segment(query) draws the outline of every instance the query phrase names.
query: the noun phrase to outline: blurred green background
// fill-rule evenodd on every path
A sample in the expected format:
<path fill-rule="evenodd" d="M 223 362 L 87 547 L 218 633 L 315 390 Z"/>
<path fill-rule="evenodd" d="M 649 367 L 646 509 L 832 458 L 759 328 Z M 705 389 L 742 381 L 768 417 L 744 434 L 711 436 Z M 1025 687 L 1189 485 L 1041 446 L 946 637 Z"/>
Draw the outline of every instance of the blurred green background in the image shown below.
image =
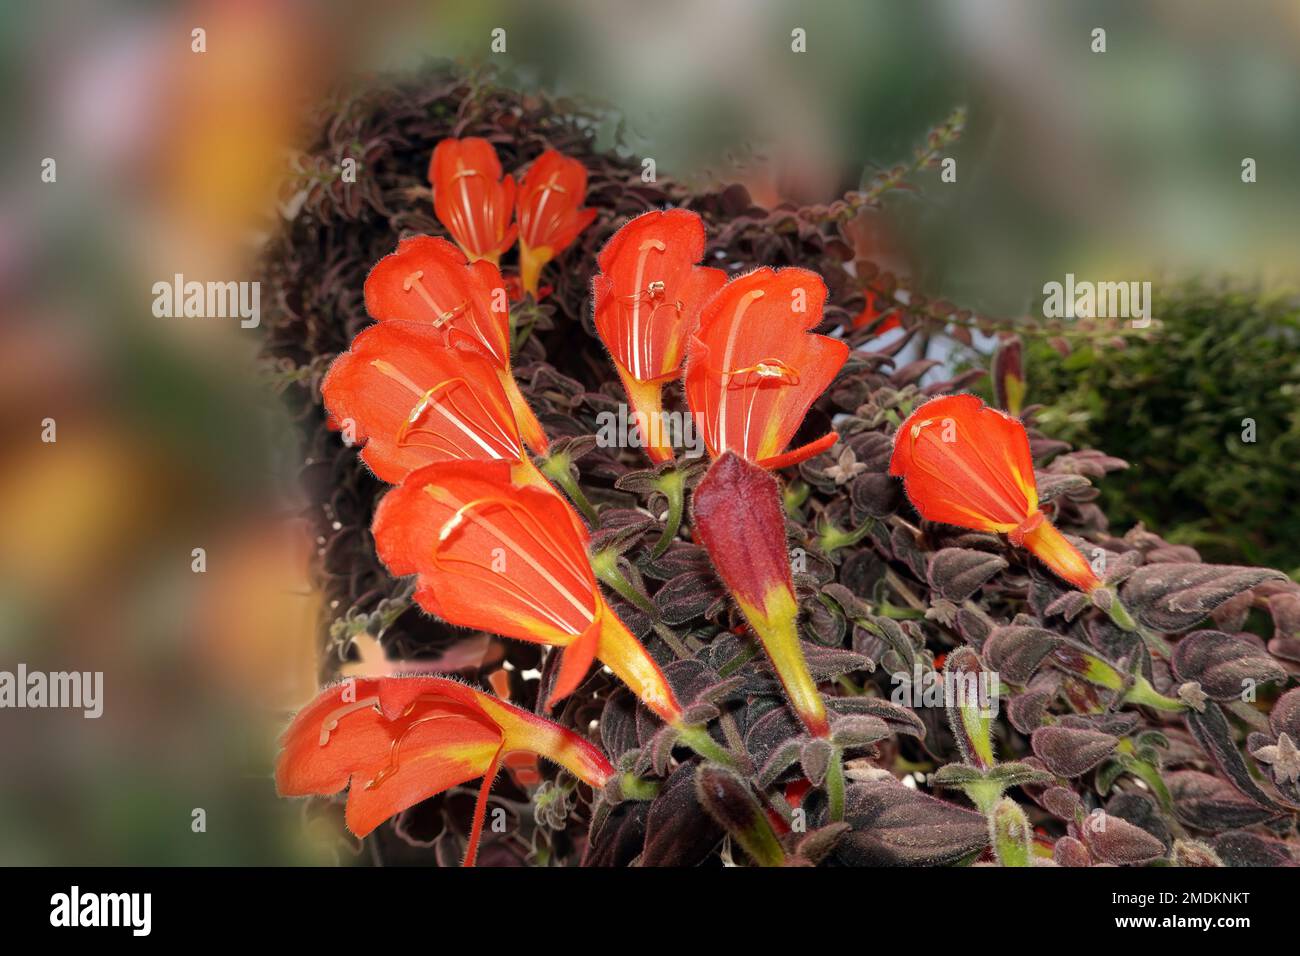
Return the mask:
<path fill-rule="evenodd" d="M 1254 287 L 1191 281 L 1166 287 L 1155 304 L 1161 327 L 1150 339 L 1128 339 L 1122 349 L 1084 342 L 1063 354 L 1043 337 L 1030 338 L 1025 356 L 1032 400 L 1046 405 L 1036 418 L 1043 431 L 1078 445 L 1112 450 L 1132 466 L 1102 482 L 1102 503 L 1114 527 L 1125 528 L 1139 521 L 1172 542 L 1196 547 L 1207 561 L 1274 566 L 1297 577 L 1300 569 L 1300 449 L 1300 299 Z"/>

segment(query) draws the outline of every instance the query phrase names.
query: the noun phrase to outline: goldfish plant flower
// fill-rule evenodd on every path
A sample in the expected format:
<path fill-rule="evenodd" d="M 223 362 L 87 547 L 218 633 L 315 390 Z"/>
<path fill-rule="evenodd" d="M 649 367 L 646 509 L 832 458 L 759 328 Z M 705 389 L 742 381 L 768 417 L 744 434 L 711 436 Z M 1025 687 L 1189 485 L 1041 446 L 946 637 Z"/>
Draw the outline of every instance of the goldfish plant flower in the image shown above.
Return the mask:
<path fill-rule="evenodd" d="M 611 669 L 647 706 L 670 724 L 678 720 L 682 711 L 658 666 L 610 607 L 599 588 L 588 556 L 589 534 L 566 501 L 551 490 L 514 482 L 508 461 L 485 462 L 444 462 L 420 468 L 382 499 L 371 527 L 380 559 L 395 576 L 418 575 L 415 601 L 426 611 L 450 623 L 564 649 L 548 708 L 574 691 L 597 658 Z"/>
<path fill-rule="evenodd" d="M 428 175 L 434 191 L 435 214 L 471 261 L 484 260 L 497 265 L 501 254 L 513 245 L 518 227 L 512 225 L 516 187 L 512 176 L 502 177 L 502 168 L 494 147 L 484 139 L 471 137 L 462 139 L 444 139 L 436 146 L 431 159 Z"/>
<path fill-rule="evenodd" d="M 514 476 L 523 481 L 546 483 L 525 452 L 511 405 L 502 387 L 495 365 L 474 341 L 446 342 L 443 332 L 426 323 L 394 320 L 367 327 L 353 341 L 350 349 L 333 362 L 320 388 L 327 408 L 336 427 L 351 428 L 350 440 L 363 444 L 361 457 L 380 479 L 397 485 L 411 472 L 434 462 L 457 460 L 503 460 L 518 464 Z"/>
<path fill-rule="evenodd" d="M 830 732 L 826 709 L 809 670 L 799 641 L 797 623 L 798 611 L 787 547 L 784 512 L 776 479 L 759 466 L 727 451 L 712 466 L 693 494 L 693 524 L 719 575 L 762 644 L 793 708 L 812 735 L 824 737 Z"/>
<path fill-rule="evenodd" d="M 649 212 L 629 221 L 614 234 L 597 257 L 598 273 L 593 282 L 594 320 L 598 333 L 609 350 L 634 412 L 649 427 L 644 443 L 651 458 L 657 462 L 673 459 L 672 446 L 664 439 L 661 421 L 663 385 L 679 377 L 688 337 L 698 324 L 701 307 L 727 280 L 723 271 L 698 265 L 705 250 L 705 230 L 700 216 L 685 209 Z"/>
<path fill-rule="evenodd" d="M 828 449 L 839 438 L 835 431 L 796 449 L 785 451 L 812 404 L 832 382 L 847 358 L 849 349 L 845 342 L 808 332 L 820 323 L 827 290 L 821 278 L 809 270 L 762 268 L 732 280 L 707 303 L 688 349 L 685 388 L 688 404 L 700 423 L 707 449 L 715 459 L 729 450 L 768 469 L 795 464 Z"/>
<path fill-rule="evenodd" d="M 595 218 L 596 210 L 579 208 L 587 192 L 587 170 L 581 163 L 550 148 L 535 160 L 522 180 L 517 196 L 517 216 L 520 250 L 520 271 L 524 290 L 537 298 L 540 274 L 545 265 L 572 242 Z"/>
<path fill-rule="evenodd" d="M 520 752 L 541 756 L 564 768 L 595 789 L 603 787 L 615 770 L 598 748 L 568 729 L 456 681 L 435 677 L 395 677 L 350 680 L 326 689 L 296 717 L 283 736 L 276 771 L 277 789 L 282 796 L 331 795 L 349 788 L 345 814 L 348 829 L 362 838 L 390 817 L 430 797 L 482 777 L 464 864 L 474 865 L 491 787 L 506 756 Z"/>
<path fill-rule="evenodd" d="M 1041 512 L 1027 434 L 1021 421 L 988 406 L 971 394 L 938 397 L 917 408 L 897 429 L 889 473 L 902 478 L 907 496 L 923 519 L 980 531 L 1006 534 L 1014 545 L 1026 547 L 1059 576 L 1086 593 L 1102 586 L 1091 566 Z"/>
<path fill-rule="evenodd" d="M 511 370 L 508 295 L 497 266 L 483 260 L 469 263 L 451 242 L 428 236 L 416 236 L 402 240 L 394 252 L 382 258 L 369 273 L 364 286 L 365 304 L 370 315 L 379 322 L 398 320 L 421 322 L 440 330 L 448 343 L 467 341 L 477 345 L 491 360 L 502 388 L 510 402 L 519 429 L 528 445 L 539 454 L 548 447 L 545 433 L 522 394 Z"/>

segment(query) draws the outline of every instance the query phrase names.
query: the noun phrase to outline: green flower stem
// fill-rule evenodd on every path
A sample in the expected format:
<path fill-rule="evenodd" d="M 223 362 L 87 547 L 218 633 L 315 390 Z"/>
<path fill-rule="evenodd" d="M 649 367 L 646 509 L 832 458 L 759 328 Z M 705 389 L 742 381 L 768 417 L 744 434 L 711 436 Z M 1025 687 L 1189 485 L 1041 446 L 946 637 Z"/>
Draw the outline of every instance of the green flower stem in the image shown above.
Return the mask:
<path fill-rule="evenodd" d="M 1005 867 L 1026 867 L 1032 864 L 1031 828 L 1023 810 L 1010 799 L 1001 799 L 996 803 L 988 816 L 991 841 L 1000 864 Z"/>
<path fill-rule="evenodd" d="M 591 556 L 591 563 L 598 579 L 636 607 L 655 619 L 659 617 L 658 610 L 648 597 L 635 588 L 619 568 L 619 558 L 616 552 L 606 549 Z"/>
<path fill-rule="evenodd" d="M 759 647 L 756 641 L 751 641 L 734 658 L 724 664 L 718 671 L 719 677 L 725 678 L 730 676 L 758 654 Z"/>
<path fill-rule="evenodd" d="M 845 692 L 846 696 L 860 696 L 866 692 L 845 675 L 841 675 L 835 679 L 835 683 Z"/>
<path fill-rule="evenodd" d="M 910 607 L 924 614 L 927 606 L 895 572 L 892 568 L 886 568 L 885 581 Z"/>
<path fill-rule="evenodd" d="M 879 616 L 885 617 L 895 620 L 920 620 L 925 618 L 925 612 L 921 610 L 916 610 L 898 607 L 887 602 L 882 602 L 877 609 Z"/>
<path fill-rule="evenodd" d="M 585 495 L 572 472 L 572 460 L 566 453 L 554 453 L 541 459 L 540 471 L 550 480 L 560 487 L 589 522 L 595 524 L 598 520 L 597 512 Z"/>
<path fill-rule="evenodd" d="M 765 815 L 760 813 L 752 821 L 751 825 L 743 829 L 733 832 L 733 837 L 751 858 L 761 867 L 779 867 L 785 864 L 785 852 Z"/>
<path fill-rule="evenodd" d="M 987 817 L 991 817 L 994 808 L 1006 788 L 999 780 L 987 779 L 974 780 L 966 784 L 963 789 L 979 811 Z"/>
<path fill-rule="evenodd" d="M 1187 710 L 1188 706 L 1179 700 L 1162 695 L 1142 676 L 1138 674 L 1134 683 L 1124 696 L 1123 702 L 1153 707 L 1160 710 L 1172 712 L 1182 712 Z"/>
<path fill-rule="evenodd" d="M 656 633 L 674 653 L 680 659 L 688 659 L 695 656 L 691 651 L 677 636 L 671 628 L 656 622 L 653 626 Z M 655 609 L 656 618 L 658 613 Z"/>
<path fill-rule="evenodd" d="M 1109 615 L 1112 621 L 1122 629 L 1128 632 L 1134 632 L 1138 631 L 1138 625 L 1121 602 L 1117 594 L 1115 594 L 1109 608 Z"/>
<path fill-rule="evenodd" d="M 801 520 L 800 510 L 811 494 L 811 488 L 805 483 L 801 481 L 792 481 L 782 487 L 782 500 L 784 509 L 789 516 L 796 521 Z"/>
<path fill-rule="evenodd" d="M 1164 638 L 1139 624 L 1126 609 L 1115 591 L 1110 591 L 1112 598 L 1107 611 L 1108 615 L 1113 622 L 1124 631 L 1137 634 L 1143 639 L 1154 654 L 1167 659 L 1170 655 L 1172 650 Z"/>
<path fill-rule="evenodd" d="M 662 556 L 676 537 L 680 527 L 684 511 L 685 485 L 685 476 L 680 470 L 670 469 L 659 476 L 655 483 L 655 488 L 667 498 L 667 513 L 665 527 L 651 554 L 652 560 Z"/>
<path fill-rule="evenodd" d="M 848 547 L 858 544 L 868 533 L 873 523 L 869 520 L 853 531 L 844 531 L 832 525 L 827 524 L 820 529 L 816 542 L 817 547 L 824 553 L 828 555 L 841 548 Z"/>
<path fill-rule="evenodd" d="M 729 768 L 736 768 L 737 762 L 734 756 L 714 740 L 704 725 L 682 725 L 676 727 L 678 741 L 691 749 L 705 759 Z"/>
<path fill-rule="evenodd" d="M 654 799 L 659 793 L 661 788 L 661 781 L 644 779 L 626 771 L 619 778 L 619 789 L 625 799 L 635 801 L 645 801 Z"/>
<path fill-rule="evenodd" d="M 1175 814 L 1172 795 L 1157 769 L 1146 761 L 1134 757 L 1130 757 L 1122 762 L 1126 770 L 1145 782 L 1156 795 L 1166 813 L 1170 815 L 1170 821 L 1176 824 Z"/>
<path fill-rule="evenodd" d="M 844 821 L 846 784 L 843 763 L 843 756 L 841 748 L 835 747 L 827 771 L 825 786 L 827 796 L 829 817 L 831 822 L 840 822 Z"/>

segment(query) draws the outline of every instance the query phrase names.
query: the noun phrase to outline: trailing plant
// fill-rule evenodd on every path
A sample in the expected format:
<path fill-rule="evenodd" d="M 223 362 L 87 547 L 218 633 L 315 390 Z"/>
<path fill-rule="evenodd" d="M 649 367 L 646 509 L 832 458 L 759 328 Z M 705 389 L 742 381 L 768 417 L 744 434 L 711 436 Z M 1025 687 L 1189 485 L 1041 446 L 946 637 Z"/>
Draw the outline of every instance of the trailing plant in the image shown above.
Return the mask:
<path fill-rule="evenodd" d="M 1123 460 L 1048 435 L 1031 405 L 1019 416 L 959 393 L 972 376 L 919 386 L 931 363 L 894 361 L 915 335 L 979 320 L 916 291 L 875 308 L 898 285 L 852 247 L 851 211 L 878 199 L 869 189 L 824 208 L 759 210 L 736 188 L 696 196 L 671 183 L 643 183 L 635 161 L 595 150 L 580 107 L 502 88 L 489 77 L 442 70 L 333 103 L 305 169 L 360 145 L 369 169 L 356 185 L 298 190 L 264 263 L 279 309 L 269 322 L 268 363 L 308 437 L 303 477 L 321 539 L 317 579 L 337 609 L 325 643 L 324 689 L 287 730 L 276 779 L 285 795 L 307 795 L 383 862 L 571 865 L 1291 864 L 1300 798 L 1300 688 L 1290 688 L 1300 659 L 1300 587 L 1271 569 L 1212 565 L 1144 528 L 1112 529 L 1096 497 Z M 550 183 L 556 218 L 549 242 L 530 231 L 515 258 L 515 225 Z M 362 633 L 382 642 L 393 676 L 346 677 Z M 654 429 L 664 412 L 699 429 L 698 459 Z M 960 121 L 935 130 L 915 165 L 924 167 Z M 603 424 L 631 415 L 626 443 L 601 440 Z M 1244 631 L 1252 613 L 1272 622 L 1268 641 Z M 888 346 L 873 338 L 885 318 L 902 326 Z M 461 676 L 398 676 L 398 664 Z M 995 378 L 1021 381 L 1006 353 Z"/>

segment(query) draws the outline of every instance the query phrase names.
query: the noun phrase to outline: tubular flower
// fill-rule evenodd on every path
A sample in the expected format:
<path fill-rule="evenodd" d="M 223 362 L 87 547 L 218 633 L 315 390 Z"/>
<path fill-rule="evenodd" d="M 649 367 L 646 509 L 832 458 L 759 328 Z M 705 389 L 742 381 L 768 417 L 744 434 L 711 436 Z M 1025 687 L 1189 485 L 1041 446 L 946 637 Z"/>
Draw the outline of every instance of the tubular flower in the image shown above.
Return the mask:
<path fill-rule="evenodd" d="M 464 863 L 470 867 L 475 861 L 491 787 L 506 755 L 518 752 L 540 755 L 563 767 L 594 788 L 602 788 L 615 771 L 605 756 L 590 743 L 569 730 L 494 697 L 451 680 L 435 677 L 361 679 L 327 688 L 296 717 L 283 736 L 276 771 L 277 789 L 282 796 L 331 795 L 349 787 L 345 816 L 349 830 L 363 838 L 385 820 L 427 798 L 477 778 L 482 778 Z"/>
<path fill-rule="evenodd" d="M 321 387 L 325 404 L 335 425 L 353 430 L 349 440 L 364 444 L 360 456 L 380 479 L 397 485 L 412 471 L 431 463 L 456 460 L 505 460 L 516 464 L 515 477 L 521 481 L 546 483 L 524 451 L 513 412 L 492 362 L 474 342 L 446 342 L 442 331 L 420 322 L 390 321 L 368 327 L 353 340 L 350 350 L 334 360 Z"/>
<path fill-rule="evenodd" d="M 469 342 L 479 347 L 493 364 L 502 388 L 511 405 L 519 429 L 528 445 L 539 454 L 548 447 L 545 433 L 519 389 L 511 370 L 508 296 L 497 266 L 481 260 L 471 264 L 451 243 L 430 236 L 416 236 L 402 240 L 395 251 L 379 260 L 367 277 L 363 291 L 367 310 L 376 321 L 404 320 L 423 323 L 441 330 L 446 343 Z"/>
<path fill-rule="evenodd" d="M 1086 592 L 1102 585 L 1086 560 L 1045 517 L 1041 512 L 1027 434 L 1021 422 L 995 409 L 988 408 L 974 395 L 964 394 L 935 398 L 916 409 L 898 428 L 889 473 L 903 478 L 907 496 L 924 519 L 976 530 L 1007 534 L 1014 545 L 1026 547 L 1063 579 Z"/>
<path fill-rule="evenodd" d="M 888 305 L 882 305 L 883 298 L 870 290 L 864 290 L 865 301 L 864 307 L 852 321 L 850 326 L 854 330 L 871 326 L 873 336 L 879 336 L 895 328 L 901 327 L 901 322 L 896 314 L 885 315 Z"/>
<path fill-rule="evenodd" d="M 787 548 L 784 513 L 776 480 L 760 467 L 728 451 L 714 463 L 693 494 L 694 526 L 718 573 L 762 643 L 796 713 L 812 734 L 825 737 L 829 731 L 826 710 L 806 663 L 799 640 L 797 625 L 798 610 Z"/>
<path fill-rule="evenodd" d="M 687 339 L 697 326 L 702 307 L 727 281 L 724 271 L 698 265 L 705 248 L 705 230 L 698 214 L 677 209 L 645 213 L 621 227 L 603 248 L 597 260 L 599 271 L 593 282 L 594 318 L 598 333 L 611 354 L 634 411 L 647 426 L 644 444 L 650 457 L 657 462 L 670 460 L 674 454 L 661 426 L 662 386 L 680 375 Z"/>
<path fill-rule="evenodd" d="M 471 261 L 484 260 L 497 264 L 501 254 L 513 245 L 518 227 L 511 224 L 516 190 L 512 176 L 502 177 L 502 168 L 493 146 L 483 138 L 443 139 L 434 149 L 429 168 L 429 179 L 434 191 L 434 204 L 437 217 Z"/>
<path fill-rule="evenodd" d="M 830 384 L 848 357 L 849 347 L 842 341 L 807 332 L 820 322 L 827 289 L 818 275 L 795 267 L 775 271 L 763 268 L 732 280 L 707 303 L 689 347 L 685 380 L 687 403 L 700 422 L 707 448 L 715 459 L 729 450 L 766 468 L 779 468 L 798 463 L 829 448 L 839 438 L 835 431 L 792 451 L 783 451 L 799 428 L 810 406 Z"/>
<path fill-rule="evenodd" d="M 671 724 L 682 715 L 679 705 L 658 666 L 607 603 L 597 584 L 587 553 L 589 535 L 566 501 L 549 489 L 513 483 L 509 462 L 441 462 L 416 471 L 381 500 L 371 527 L 380 559 L 395 576 L 418 575 L 415 601 L 428 612 L 451 623 L 565 649 L 547 707 L 569 695 L 586 675 L 594 658 L 602 661 L 649 707 Z"/>
<path fill-rule="evenodd" d="M 583 164 L 550 148 L 534 161 L 521 183 L 517 196 L 517 219 L 519 232 L 521 277 L 525 291 L 537 298 L 540 273 L 545 265 L 572 242 L 595 218 L 596 210 L 579 208 L 587 193 L 587 172 Z"/>

